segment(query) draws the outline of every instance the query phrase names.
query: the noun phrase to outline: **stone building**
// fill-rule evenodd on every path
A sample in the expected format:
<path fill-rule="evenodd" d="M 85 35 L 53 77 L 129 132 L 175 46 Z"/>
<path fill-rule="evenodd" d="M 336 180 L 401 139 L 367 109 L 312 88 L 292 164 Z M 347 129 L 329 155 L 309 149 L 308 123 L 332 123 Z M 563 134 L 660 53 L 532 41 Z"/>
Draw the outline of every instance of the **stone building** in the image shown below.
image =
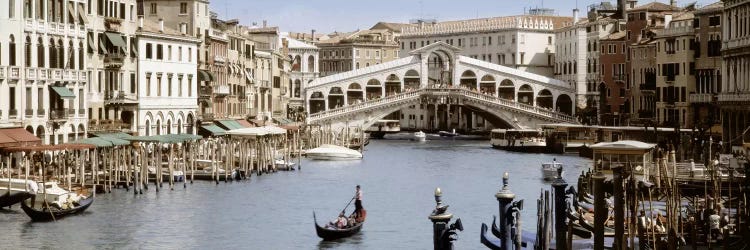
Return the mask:
<path fill-rule="evenodd" d="M 42 139 L 44 143 L 55 144 L 85 138 L 88 127 L 87 121 L 88 95 L 92 73 L 89 69 L 89 58 L 85 51 L 92 40 L 87 40 L 87 29 L 91 28 L 92 15 L 96 15 L 86 1 L 25 1 L 18 0 L 0 2 L 0 61 L 0 127 L 22 127 Z"/>
<path fill-rule="evenodd" d="M 699 129 L 706 129 L 718 124 L 720 124 L 720 115 L 718 103 L 716 101 L 716 95 L 719 93 L 721 85 L 721 69 L 722 65 L 721 50 L 721 43 L 722 31 L 721 26 L 722 18 L 723 2 L 717 2 L 698 9 L 694 12 L 695 18 L 693 22 L 693 27 L 695 35 L 695 91 L 689 94 L 689 101 L 692 111 L 691 113 L 695 127 Z"/>
<path fill-rule="evenodd" d="M 210 73 L 212 80 L 210 86 L 212 90 L 210 107 L 212 107 L 214 119 L 224 118 L 228 118 L 231 113 L 229 104 L 234 97 L 230 97 L 231 91 L 229 83 L 230 69 L 228 66 L 228 54 L 229 38 L 225 31 L 226 27 L 223 21 L 218 19 L 214 13 L 211 13 L 211 27 L 208 31 L 206 44 L 208 45 L 206 70 Z"/>
<path fill-rule="evenodd" d="M 98 131 L 119 130 L 127 132 L 136 131 L 135 123 L 134 108 L 136 104 L 137 66 L 137 47 L 135 35 L 137 27 L 136 0 L 116 0 L 114 1 L 92 1 L 89 9 L 87 36 L 87 67 L 90 71 L 91 77 L 88 94 L 90 131 Z"/>
<path fill-rule="evenodd" d="M 657 50 L 656 57 L 657 69 L 659 73 L 656 79 L 656 89 L 657 97 L 655 118 L 658 123 L 665 126 L 691 128 L 692 124 L 691 113 L 690 114 L 687 94 L 695 91 L 695 66 L 694 33 L 693 24 L 694 16 L 691 10 L 675 14 L 670 22 L 670 14 L 667 14 L 667 21 L 663 30 L 657 32 Z"/>
<path fill-rule="evenodd" d="M 394 32 L 384 29 L 376 30 L 363 30 L 347 33 L 342 33 L 328 34 L 331 38 L 319 41 L 316 46 L 320 48 L 320 63 L 319 67 L 321 76 L 326 76 L 343 72 L 375 65 L 394 60 L 399 58 L 398 44 L 395 40 Z"/>
<path fill-rule="evenodd" d="M 164 22 L 157 22 L 146 21 L 137 33 L 138 49 L 138 66 L 137 103 L 134 111 L 138 134 L 147 136 L 152 135 L 185 133 L 196 134 L 195 124 L 198 105 L 197 50 L 200 40 L 188 34 L 164 26 Z"/>
<path fill-rule="evenodd" d="M 246 27 L 245 31 L 251 40 L 255 42 L 255 85 L 253 91 L 253 102 L 249 103 L 251 110 L 250 117 L 260 121 L 271 121 L 275 118 L 286 118 L 288 105 L 290 98 L 290 87 L 288 83 L 290 78 L 289 72 L 291 69 L 291 60 L 289 54 L 288 44 L 282 39 L 278 27 L 268 27 L 265 21 L 261 27 Z"/>
<path fill-rule="evenodd" d="M 553 70 L 555 49 L 555 29 L 572 25 L 573 17 L 554 16 L 554 10 L 546 9 L 531 9 L 528 14 L 512 16 L 438 22 L 432 21 L 419 20 L 412 26 L 403 28 L 399 38 L 401 56 L 407 56 L 409 51 L 425 46 L 438 41 L 442 41 L 461 49 L 461 55 L 514 68 L 541 75 L 553 77 Z"/>
<path fill-rule="evenodd" d="M 600 66 L 599 71 L 601 74 L 601 81 L 596 89 L 599 91 L 599 124 L 615 126 L 622 124 L 620 113 L 628 113 L 627 94 L 625 87 L 627 80 L 627 72 L 625 69 L 625 60 L 627 49 L 626 31 L 617 31 L 600 40 Z"/>
<path fill-rule="evenodd" d="M 748 67 L 750 60 L 750 56 L 747 52 L 750 46 L 747 42 L 750 37 L 746 20 L 743 16 L 750 10 L 750 1 L 744 0 L 726 0 L 724 4 L 722 23 L 722 55 L 723 59 L 721 79 L 721 85 L 718 96 L 718 102 L 720 106 L 723 131 L 723 143 L 725 152 L 741 150 L 742 141 L 750 142 L 747 129 L 750 123 L 750 71 Z"/>
<path fill-rule="evenodd" d="M 301 91 L 305 89 L 307 83 L 308 83 L 319 77 L 319 65 L 318 61 L 319 57 L 319 48 L 313 45 L 284 35 L 282 39 L 286 39 L 289 50 L 289 56 L 291 60 L 291 67 L 289 83 L 290 95 L 291 100 L 289 104 L 290 108 L 296 109 L 300 107 L 304 108 L 304 93 Z"/>

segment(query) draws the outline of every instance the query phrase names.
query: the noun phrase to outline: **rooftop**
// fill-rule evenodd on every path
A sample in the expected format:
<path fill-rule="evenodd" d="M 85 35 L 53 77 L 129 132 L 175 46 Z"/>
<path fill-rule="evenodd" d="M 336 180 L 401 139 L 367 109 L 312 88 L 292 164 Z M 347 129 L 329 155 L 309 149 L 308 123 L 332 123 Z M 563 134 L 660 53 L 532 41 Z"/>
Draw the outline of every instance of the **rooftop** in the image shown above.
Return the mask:
<path fill-rule="evenodd" d="M 521 29 L 544 30 L 552 30 L 570 25 L 573 21 L 573 17 L 534 15 L 519 15 L 515 16 L 495 17 L 487 18 L 473 19 L 449 21 L 432 23 L 422 23 L 417 25 L 404 27 L 402 31 L 402 36 L 419 36 L 481 31 L 488 31 L 506 29 Z"/>
<path fill-rule="evenodd" d="M 653 2 L 646 4 L 634 7 L 634 8 L 628 10 L 628 12 L 641 11 L 658 12 L 675 11 L 679 11 L 680 9 L 679 7 L 673 6 L 659 2 Z"/>

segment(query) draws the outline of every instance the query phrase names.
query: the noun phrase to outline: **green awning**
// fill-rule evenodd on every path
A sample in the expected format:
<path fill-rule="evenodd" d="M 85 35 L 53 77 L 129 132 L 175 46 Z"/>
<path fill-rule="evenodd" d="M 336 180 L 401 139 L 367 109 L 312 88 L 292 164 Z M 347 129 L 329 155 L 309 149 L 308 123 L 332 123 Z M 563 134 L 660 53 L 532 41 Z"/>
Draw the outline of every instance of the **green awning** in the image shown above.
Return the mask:
<path fill-rule="evenodd" d="M 209 71 L 205 70 L 198 70 L 198 81 L 214 81 L 214 77 L 213 76 Z"/>
<path fill-rule="evenodd" d="M 126 47 L 126 43 L 122 38 L 120 34 L 116 33 L 109 32 L 105 32 L 106 37 L 107 37 L 112 45 L 123 48 Z"/>
<path fill-rule="evenodd" d="M 93 37 L 92 33 L 89 33 L 87 36 L 88 44 L 90 49 L 94 52 L 96 51 L 96 46 Z"/>
<path fill-rule="evenodd" d="M 108 137 L 120 139 L 127 140 L 133 137 L 132 135 L 126 133 L 120 132 L 114 132 L 116 133 L 108 132 L 94 132 L 90 134 L 92 134 L 98 137 Z"/>
<path fill-rule="evenodd" d="M 73 93 L 67 88 L 66 87 L 52 86 L 52 90 L 57 93 L 60 97 L 60 98 L 67 99 L 73 99 L 76 97 L 74 93 Z"/>
<path fill-rule="evenodd" d="M 218 126 L 214 125 L 205 125 L 200 127 L 202 129 L 209 132 L 211 135 L 216 136 L 222 136 L 226 134 L 226 131 Z"/>
<path fill-rule="evenodd" d="M 230 130 L 244 128 L 246 127 L 240 124 L 235 120 L 219 120 L 221 121 L 217 121 L 219 126 L 220 127 L 226 130 Z"/>
<path fill-rule="evenodd" d="M 180 143 L 188 141 L 197 140 L 203 138 L 197 135 L 187 134 L 164 134 L 166 135 L 143 136 L 134 136 L 127 140 L 131 141 L 150 142 L 169 143 Z"/>
<path fill-rule="evenodd" d="M 90 137 L 92 138 L 87 138 L 78 140 L 70 143 L 75 144 L 91 144 L 96 146 L 97 147 L 104 147 L 121 146 L 130 145 L 129 141 L 112 137 Z"/>

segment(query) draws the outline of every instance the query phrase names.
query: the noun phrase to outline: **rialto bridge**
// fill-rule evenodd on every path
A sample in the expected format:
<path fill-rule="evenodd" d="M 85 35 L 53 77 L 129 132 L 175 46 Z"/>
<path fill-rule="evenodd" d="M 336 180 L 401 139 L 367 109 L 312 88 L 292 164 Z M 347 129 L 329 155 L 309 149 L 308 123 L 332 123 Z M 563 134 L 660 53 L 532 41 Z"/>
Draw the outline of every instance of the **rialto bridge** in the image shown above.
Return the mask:
<path fill-rule="evenodd" d="M 334 127 L 353 126 L 369 127 L 377 121 L 399 110 L 414 106 L 426 107 L 430 125 L 436 128 L 469 122 L 469 117 L 478 116 L 491 123 L 494 127 L 517 128 L 532 128 L 541 123 L 560 122 L 575 123 L 573 98 L 575 90 L 568 83 L 538 75 L 471 58 L 458 55 L 459 49 L 442 42 L 437 42 L 412 51 L 409 56 L 380 64 L 317 79 L 308 84 L 304 91 L 307 110 L 310 114 L 307 119 L 308 124 L 329 124 Z"/>

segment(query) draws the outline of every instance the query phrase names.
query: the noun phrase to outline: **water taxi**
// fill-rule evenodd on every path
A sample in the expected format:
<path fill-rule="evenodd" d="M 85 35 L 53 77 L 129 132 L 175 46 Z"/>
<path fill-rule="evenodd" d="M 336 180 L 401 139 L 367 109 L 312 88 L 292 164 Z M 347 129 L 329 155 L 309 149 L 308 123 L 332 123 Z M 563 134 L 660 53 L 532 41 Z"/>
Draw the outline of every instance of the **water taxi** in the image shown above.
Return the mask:
<path fill-rule="evenodd" d="M 491 144 L 493 148 L 501 149 L 510 151 L 527 152 L 545 152 L 547 146 L 544 132 L 540 130 L 528 129 L 493 129 L 491 132 Z"/>
<path fill-rule="evenodd" d="M 377 122 L 368 128 L 367 128 L 365 132 L 369 133 L 372 138 L 376 138 L 381 139 L 387 134 L 392 134 L 400 132 L 400 120 L 378 120 Z"/>

